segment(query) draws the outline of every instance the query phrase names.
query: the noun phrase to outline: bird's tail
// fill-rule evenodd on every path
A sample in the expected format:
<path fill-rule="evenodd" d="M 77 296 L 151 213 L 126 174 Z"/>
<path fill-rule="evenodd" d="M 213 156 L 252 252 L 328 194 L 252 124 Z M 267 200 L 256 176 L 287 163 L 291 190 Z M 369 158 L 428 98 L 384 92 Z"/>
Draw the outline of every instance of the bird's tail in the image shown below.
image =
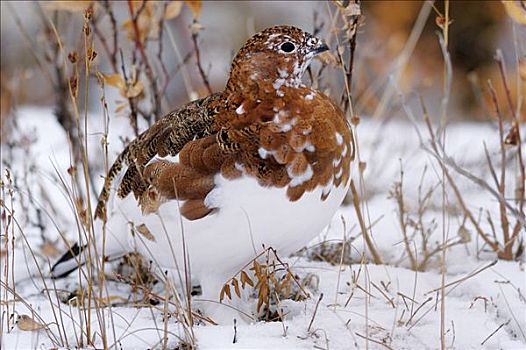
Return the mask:
<path fill-rule="evenodd" d="M 51 271 L 51 278 L 61 278 L 65 277 L 78 268 L 85 264 L 85 254 L 81 253 L 86 249 L 87 245 L 80 246 L 76 242 L 69 250 L 65 252 L 59 260 L 52 266 Z"/>
<path fill-rule="evenodd" d="M 87 244 L 83 245 L 79 245 L 79 243 L 75 243 L 69 250 L 64 253 L 61 257 L 52 267 L 50 271 L 51 278 L 57 279 L 65 277 L 77 269 L 82 267 L 86 263 L 86 259 L 89 254 L 86 250 L 88 246 Z M 108 249 L 104 256 L 104 261 L 108 262 L 116 260 L 125 255 L 125 251 L 118 249 Z M 95 257 L 95 248 L 90 251 L 93 261 L 101 262 L 100 258 Z"/>

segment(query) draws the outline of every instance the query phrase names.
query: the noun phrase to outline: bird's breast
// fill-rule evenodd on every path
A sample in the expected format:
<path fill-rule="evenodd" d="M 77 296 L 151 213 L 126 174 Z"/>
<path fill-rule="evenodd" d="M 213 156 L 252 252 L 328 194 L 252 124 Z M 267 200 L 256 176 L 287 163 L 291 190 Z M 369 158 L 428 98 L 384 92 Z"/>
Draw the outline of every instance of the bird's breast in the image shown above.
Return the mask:
<path fill-rule="evenodd" d="M 225 127 L 234 129 L 233 137 L 240 150 L 235 159 L 236 168 L 249 176 L 257 178 L 262 185 L 286 189 L 288 200 L 296 201 L 307 192 L 312 192 L 318 185 L 326 189 L 319 198 L 323 201 L 334 185 L 347 182 L 350 171 L 350 165 L 354 152 L 351 131 L 340 109 L 334 105 L 330 99 L 319 91 L 303 86 L 298 87 L 275 83 L 259 90 L 259 94 L 235 98 L 237 102 L 227 120 Z M 258 132 L 248 132 L 246 125 L 252 126 Z"/>

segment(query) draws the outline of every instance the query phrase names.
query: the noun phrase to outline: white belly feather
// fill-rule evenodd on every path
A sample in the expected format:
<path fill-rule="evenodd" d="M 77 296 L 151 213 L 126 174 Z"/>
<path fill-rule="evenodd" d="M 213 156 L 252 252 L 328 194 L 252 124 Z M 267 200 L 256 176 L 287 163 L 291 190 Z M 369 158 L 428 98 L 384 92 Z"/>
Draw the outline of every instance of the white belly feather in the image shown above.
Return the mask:
<path fill-rule="evenodd" d="M 183 270 L 183 235 L 185 241 L 192 275 L 198 278 L 215 274 L 224 276 L 235 273 L 263 250 L 263 246 L 275 248 L 279 256 L 285 257 L 301 248 L 321 232 L 330 220 L 341 203 L 348 188 L 348 184 L 333 188 L 326 201 L 319 200 L 323 190 L 321 187 L 311 192 L 305 192 L 297 202 L 290 202 L 286 194 L 286 188 L 261 187 L 255 179 L 246 176 L 233 180 L 228 180 L 218 174 L 215 179 L 216 187 L 207 196 L 205 202 L 212 207 L 219 207 L 217 211 L 199 220 L 190 221 L 178 215 L 180 203 L 173 201 L 164 203 L 157 214 L 142 215 L 132 194 L 122 200 L 117 198 L 113 203 L 113 214 L 110 219 L 107 230 L 115 237 L 121 250 L 128 243 L 128 250 L 137 249 L 145 258 L 162 268 L 174 268 Z M 155 238 L 155 242 L 140 234 L 130 235 L 130 222 L 137 226 L 144 224 Z"/>

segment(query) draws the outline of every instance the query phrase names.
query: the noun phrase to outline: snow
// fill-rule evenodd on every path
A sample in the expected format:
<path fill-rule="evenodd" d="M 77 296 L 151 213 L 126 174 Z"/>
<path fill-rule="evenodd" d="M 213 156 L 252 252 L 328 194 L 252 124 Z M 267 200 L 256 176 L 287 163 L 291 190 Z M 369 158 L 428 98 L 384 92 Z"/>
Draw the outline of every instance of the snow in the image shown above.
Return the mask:
<path fill-rule="evenodd" d="M 388 195 L 403 168 L 405 202 L 411 216 L 418 210 L 418 184 L 425 189 L 439 185 L 430 200 L 429 210 L 423 215 L 423 223 L 433 228 L 429 241 L 430 248 L 441 242 L 443 227 L 450 240 L 459 240 L 459 229 L 465 220 L 458 212 L 453 194 L 449 193 L 450 214 L 442 227 L 441 171 L 431 157 L 420 148 L 414 125 L 403 121 L 377 122 L 363 119 L 356 131 L 360 157 L 366 164 L 362 196 L 368 200 L 364 213 L 384 265 L 361 263 L 362 255 L 369 256 L 358 225 L 354 207 L 343 205 L 327 227 L 301 254 L 282 258 L 300 278 L 315 276 L 305 288 L 311 297 L 303 301 L 281 300 L 284 322 L 258 322 L 254 316 L 257 300 L 251 293 L 222 304 L 194 298 L 193 307 L 204 315 L 211 315 L 220 325 L 197 322 L 192 328 L 193 338 L 200 349 L 360 349 L 440 349 L 440 301 L 436 289 L 441 287 L 440 261 L 438 255 L 430 259 L 426 271 L 418 272 L 409 269 L 395 203 Z M 17 112 L 17 127 L 13 128 L 8 141 L 2 140 L 2 180 L 8 185 L 4 170 L 9 169 L 15 182 L 14 203 L 15 219 L 14 278 L 17 296 L 15 313 L 30 315 L 46 324 L 49 330 L 25 331 L 16 326 L 8 330 L 6 324 L 7 311 L 13 312 L 13 295 L 5 291 L 4 284 L 13 287 L 12 275 L 5 276 L 5 245 L 1 249 L 1 324 L 0 347 L 7 349 L 23 349 L 86 346 L 86 339 L 80 340 L 86 321 L 82 309 L 58 301 L 57 297 L 74 291 L 79 285 L 78 273 L 57 281 L 39 277 L 39 268 L 44 275 L 56 257 L 42 253 L 43 236 L 61 252 L 65 250 L 61 235 L 75 242 L 78 233 L 74 204 L 69 200 L 72 184 L 67 171 L 71 164 L 68 145 L 64 132 L 49 109 L 25 107 Z M 468 240 L 447 250 L 445 280 L 445 343 L 449 349 L 522 349 L 526 347 L 526 310 L 524 261 L 497 261 L 470 225 L 466 224 Z M 109 346 L 118 349 L 162 348 L 165 333 L 168 348 L 175 348 L 180 340 L 190 338 L 176 316 L 165 318 L 164 305 L 142 306 L 140 294 L 129 284 L 109 279 L 106 283 L 107 295 L 117 298 L 113 307 L 91 312 L 91 323 L 97 349 L 102 347 L 100 319 L 104 318 Z M 466 123 L 450 124 L 447 130 L 447 151 L 456 161 L 476 175 L 489 179 L 483 146 L 485 142 L 491 155 L 498 153 L 498 130 L 494 124 Z M 95 188 L 101 188 L 104 169 L 100 139 L 104 126 L 99 115 L 89 115 L 88 150 Z M 497 227 L 500 223 L 496 199 L 456 174 L 456 179 L 469 208 L 476 214 L 482 208 L 488 209 Z M 311 254 L 324 242 L 338 242 L 344 239 L 352 242 L 344 258 L 353 264 L 333 265 L 313 259 Z M 126 118 L 111 118 L 109 129 L 109 157 L 112 161 L 122 147 L 121 137 L 133 137 Z M 483 228 L 490 230 L 484 213 L 480 221 Z M 354 163 L 354 182 L 359 185 L 358 168 Z M 154 292 L 162 294 L 166 288 L 158 283 Z M 108 277 L 117 268 L 115 263 L 107 267 Z M 11 208 L 10 198 L 6 193 L 3 197 L 7 208 Z M 422 242 L 417 234 L 414 244 L 418 248 Z M 76 169 L 83 185 L 82 169 Z M 55 315 L 60 318 L 59 327 L 55 322 Z M 249 315 L 238 312 L 233 308 L 239 308 Z M 517 170 L 512 165 L 509 174 Z"/>

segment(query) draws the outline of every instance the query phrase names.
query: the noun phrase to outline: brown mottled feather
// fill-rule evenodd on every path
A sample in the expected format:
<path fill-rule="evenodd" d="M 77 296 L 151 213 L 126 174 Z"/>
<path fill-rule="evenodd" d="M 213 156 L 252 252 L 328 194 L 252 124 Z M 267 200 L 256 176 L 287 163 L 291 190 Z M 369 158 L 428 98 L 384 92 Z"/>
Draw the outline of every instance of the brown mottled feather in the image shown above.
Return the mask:
<path fill-rule="evenodd" d="M 354 157 L 354 143 L 348 123 L 340 109 L 325 95 L 298 83 L 299 78 L 288 83 L 276 84 L 282 77 L 282 72 L 295 72 L 301 62 L 285 59 L 274 52 L 273 28 L 256 35 L 240 50 L 233 62 L 230 78 L 224 91 L 190 103 L 164 117 L 133 141 L 119 156 L 111 168 L 99 198 L 96 215 L 103 219 L 105 215 L 105 206 L 113 180 L 126 164 L 127 170 L 118 186 L 118 195 L 124 197 L 133 192 L 144 213 L 155 212 L 164 201 L 177 199 L 181 201 L 181 214 L 189 220 L 196 220 L 212 213 L 214 209 L 204 205 L 205 196 L 214 188 L 214 176 L 220 174 L 229 179 L 234 179 L 244 175 L 255 177 L 262 186 L 287 187 L 286 194 L 292 202 L 300 199 L 306 191 L 312 191 L 318 186 L 347 184 L 350 176 L 350 164 Z M 280 34 L 300 40 L 306 40 L 305 33 L 294 27 L 280 26 Z M 151 160 L 156 156 L 165 157 L 179 154 L 179 163 L 174 163 L 164 160 Z M 330 186 L 321 196 L 321 200 L 325 200 L 330 192 Z"/>
<path fill-rule="evenodd" d="M 190 103 L 168 114 L 130 143 L 117 158 L 109 171 L 99 197 L 95 216 L 102 219 L 106 218 L 106 203 L 109 197 L 111 185 L 122 169 L 127 165 L 127 170 L 119 184 L 118 195 L 122 198 L 133 192 L 137 199 L 149 187 L 142 175 L 146 164 L 157 155 L 163 157 L 169 155 L 175 156 L 180 152 L 184 145 L 195 138 L 201 137 L 215 133 L 212 129 L 214 116 L 217 112 L 211 104 L 223 96 L 218 93 Z"/>

